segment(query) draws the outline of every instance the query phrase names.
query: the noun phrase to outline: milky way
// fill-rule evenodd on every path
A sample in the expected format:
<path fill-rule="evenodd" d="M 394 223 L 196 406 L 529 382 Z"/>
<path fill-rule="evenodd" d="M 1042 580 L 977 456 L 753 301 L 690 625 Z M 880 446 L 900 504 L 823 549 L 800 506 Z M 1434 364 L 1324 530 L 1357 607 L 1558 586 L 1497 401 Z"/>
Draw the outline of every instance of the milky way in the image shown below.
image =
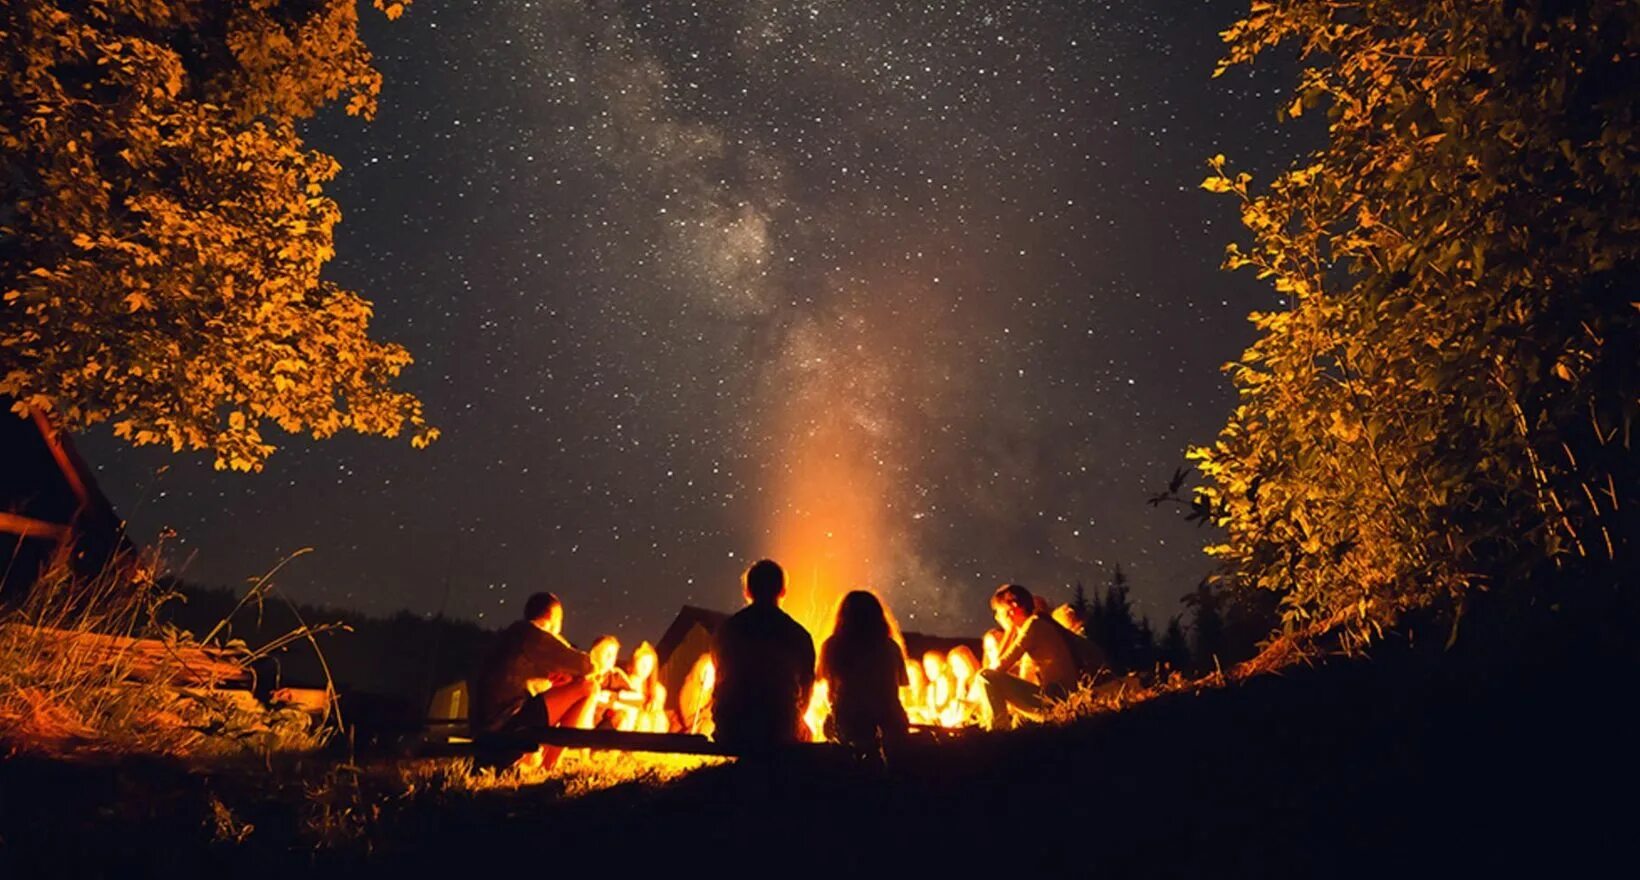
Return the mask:
<path fill-rule="evenodd" d="M 984 626 L 988 590 L 1013 579 L 1062 600 L 1071 582 L 1102 583 L 1117 562 L 1130 572 L 1139 609 L 1162 623 L 1209 565 L 1199 551 L 1210 535 L 1144 503 L 1195 443 L 1210 440 L 1233 398 L 1217 369 L 1251 338 L 1243 316 L 1276 300 L 1255 282 L 1217 271 L 1223 245 L 1237 235 L 1235 206 L 1196 187 L 1216 151 L 1264 174 L 1293 160 L 1300 133 L 1277 128 L 1278 80 L 1209 75 L 1241 2 L 932 3 L 836 2 L 418 2 L 400 22 L 366 24 L 386 84 L 377 121 L 320 118 L 307 135 L 346 169 L 331 191 L 345 211 L 329 276 L 376 302 L 375 335 L 407 345 L 418 358 L 404 385 L 422 395 L 444 438 L 424 452 L 392 440 L 288 441 L 259 476 L 216 474 L 206 461 L 122 449 L 100 434 L 82 444 L 137 536 L 174 526 L 190 580 L 237 584 L 298 547 L 315 547 L 280 580 L 298 598 L 383 612 L 402 607 L 501 623 L 537 588 L 567 599 L 571 634 L 655 638 L 681 603 L 734 607 L 739 569 L 760 555 L 824 541 L 843 579 L 882 589 L 907 628 L 958 634 Z"/>

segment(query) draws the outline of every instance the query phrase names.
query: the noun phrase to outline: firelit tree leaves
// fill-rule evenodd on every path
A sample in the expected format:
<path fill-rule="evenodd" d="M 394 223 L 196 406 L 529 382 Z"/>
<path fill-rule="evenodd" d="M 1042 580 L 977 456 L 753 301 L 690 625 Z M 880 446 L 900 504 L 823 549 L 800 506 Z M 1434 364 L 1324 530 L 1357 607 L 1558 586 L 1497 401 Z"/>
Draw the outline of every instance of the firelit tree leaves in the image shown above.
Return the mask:
<path fill-rule="evenodd" d="M 1226 268 L 1250 268 L 1282 294 L 1286 310 L 1252 315 L 1259 338 L 1227 371 L 1240 393 L 1239 404 L 1215 443 L 1191 452 L 1204 478 L 1194 505 L 1226 532 L 1213 552 L 1244 580 L 1281 594 L 1288 625 L 1341 628 L 1352 641 L 1370 638 L 1409 609 L 1434 607 L 1459 612 L 1476 591 L 1622 584 L 1633 579 L 1640 489 L 1632 433 L 1640 407 L 1640 323 L 1633 303 L 1640 259 L 1640 4 L 1511 4 L 1440 0 L 1254 2 L 1247 17 L 1226 32 L 1225 68 L 1251 63 L 1276 46 L 1297 46 L 1304 68 L 1283 115 L 1322 108 L 1330 121 L 1325 148 L 1260 189 L 1215 155 L 1204 189 L 1237 197 L 1251 241 L 1227 248 Z"/>
<path fill-rule="evenodd" d="M 333 158 L 304 148 L 295 123 L 337 100 L 352 114 L 371 117 L 381 80 L 359 35 L 353 0 L 225 3 L 177 0 L 74 4 L 18 0 L 0 6 L 4 85 L 0 89 L 0 289 L 0 392 L 74 430 L 109 421 L 117 436 L 135 443 L 214 452 L 217 468 L 259 470 L 274 447 L 262 434 L 267 424 L 321 438 L 346 430 L 391 437 L 407 431 L 418 447 L 437 437 L 417 399 L 390 386 L 412 359 L 402 347 L 373 341 L 367 333 L 372 306 L 357 294 L 321 280 L 321 268 L 334 254 L 332 231 L 341 213 L 322 188 L 339 170 Z M 375 6 L 395 18 L 402 4 Z"/>

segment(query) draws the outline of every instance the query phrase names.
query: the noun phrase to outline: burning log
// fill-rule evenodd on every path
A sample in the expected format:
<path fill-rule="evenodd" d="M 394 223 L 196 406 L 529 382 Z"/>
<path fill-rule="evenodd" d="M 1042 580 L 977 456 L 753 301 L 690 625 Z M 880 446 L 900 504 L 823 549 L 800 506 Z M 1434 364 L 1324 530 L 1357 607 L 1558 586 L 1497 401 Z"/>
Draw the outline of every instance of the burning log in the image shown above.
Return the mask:
<path fill-rule="evenodd" d="M 935 651 L 928 651 L 923 658 L 923 668 L 927 681 L 927 688 L 924 702 L 921 708 L 932 717 L 938 717 L 952 697 L 954 688 L 951 681 L 950 668 L 945 655 Z"/>
<path fill-rule="evenodd" d="M 901 703 L 908 708 L 922 705 L 926 689 L 926 681 L 921 664 L 907 659 L 905 663 L 908 685 L 901 692 Z"/>
<path fill-rule="evenodd" d="M 679 695 L 679 709 L 682 728 L 689 733 L 710 734 L 713 729 L 710 712 L 711 695 L 715 682 L 715 667 L 710 654 L 702 654 L 685 679 Z"/>
<path fill-rule="evenodd" d="M 645 640 L 634 652 L 631 670 L 625 674 L 626 686 L 614 694 L 612 708 L 617 714 L 616 730 L 631 731 L 668 732 L 671 724 L 664 711 L 666 689 L 656 680 L 657 656 L 653 647 Z"/>

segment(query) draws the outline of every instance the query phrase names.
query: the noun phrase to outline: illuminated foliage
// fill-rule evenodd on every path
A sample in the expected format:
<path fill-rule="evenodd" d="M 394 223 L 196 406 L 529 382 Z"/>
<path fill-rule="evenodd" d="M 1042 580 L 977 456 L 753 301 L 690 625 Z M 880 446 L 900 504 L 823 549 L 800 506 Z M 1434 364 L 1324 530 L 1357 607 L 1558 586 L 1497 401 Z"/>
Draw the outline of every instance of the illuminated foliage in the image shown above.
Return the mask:
<path fill-rule="evenodd" d="M 1303 72 L 1283 115 L 1325 111 L 1329 122 L 1326 147 L 1261 189 L 1216 156 L 1204 188 L 1238 197 L 1251 246 L 1228 248 L 1226 267 L 1253 269 L 1284 297 L 1285 310 L 1253 315 L 1259 338 L 1228 370 L 1241 396 L 1216 443 L 1191 452 L 1206 482 L 1195 491 L 1196 512 L 1225 530 L 1225 541 L 1209 550 L 1249 583 L 1279 592 L 1289 626 L 1340 628 L 1351 642 L 1370 638 L 1410 609 L 1434 607 L 1458 615 L 1479 590 L 1546 590 L 1619 584 L 1632 575 L 1640 482 L 1632 442 L 1640 389 L 1640 154 L 1640 7 L 1632 3 L 1478 2 L 1474 0 L 1291 0 L 1252 3 L 1248 17 L 1226 32 L 1226 68 L 1251 63 L 1276 46 L 1297 48 Z"/>
<path fill-rule="evenodd" d="M 411 359 L 403 348 L 368 338 L 371 303 L 320 278 L 341 212 L 322 190 L 339 169 L 332 157 L 305 148 L 296 125 L 330 103 L 342 101 L 348 114 L 371 118 L 381 79 L 357 33 L 358 11 L 352 0 L 212 2 L 208 0 L 92 0 L 86 3 L 16 0 L 0 8 L 4 86 L 0 87 L 0 290 L 0 393 L 48 413 L 59 426 L 75 429 L 109 421 L 116 435 L 132 442 L 214 452 L 217 467 L 257 471 L 274 448 L 262 435 L 265 423 L 323 439 L 345 429 L 390 437 L 408 431 L 418 447 L 436 437 L 415 397 L 389 387 Z M 402 13 L 403 3 L 374 2 L 391 19 Z"/>

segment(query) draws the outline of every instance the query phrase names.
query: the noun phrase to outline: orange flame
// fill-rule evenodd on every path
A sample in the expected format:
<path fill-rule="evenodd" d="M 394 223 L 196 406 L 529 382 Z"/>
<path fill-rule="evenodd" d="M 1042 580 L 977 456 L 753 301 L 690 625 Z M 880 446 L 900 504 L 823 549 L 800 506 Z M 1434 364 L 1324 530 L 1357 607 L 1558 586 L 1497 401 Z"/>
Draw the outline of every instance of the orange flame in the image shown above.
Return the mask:
<path fill-rule="evenodd" d="M 838 408 L 822 406 L 812 411 L 825 414 L 800 430 L 800 440 L 786 465 L 783 488 L 774 495 L 785 503 L 776 516 L 771 556 L 784 567 L 787 577 L 787 594 L 781 606 L 809 631 L 817 647 L 831 634 L 835 606 L 846 592 L 870 584 L 872 560 L 878 555 L 882 521 L 881 481 L 866 450 L 861 448 L 858 429 L 836 415 Z M 812 740 L 823 740 L 823 725 L 829 710 L 826 681 L 817 681 L 803 718 Z"/>
<path fill-rule="evenodd" d="M 872 559 L 876 556 L 878 527 L 881 518 L 879 501 L 870 490 L 869 481 L 845 449 L 826 441 L 821 430 L 810 448 L 800 451 L 791 465 L 792 484 L 777 496 L 786 500 L 786 506 L 777 516 L 771 555 L 787 572 L 787 594 L 782 606 L 811 632 L 817 644 L 829 635 L 832 623 L 829 614 L 844 592 L 870 584 Z"/>

